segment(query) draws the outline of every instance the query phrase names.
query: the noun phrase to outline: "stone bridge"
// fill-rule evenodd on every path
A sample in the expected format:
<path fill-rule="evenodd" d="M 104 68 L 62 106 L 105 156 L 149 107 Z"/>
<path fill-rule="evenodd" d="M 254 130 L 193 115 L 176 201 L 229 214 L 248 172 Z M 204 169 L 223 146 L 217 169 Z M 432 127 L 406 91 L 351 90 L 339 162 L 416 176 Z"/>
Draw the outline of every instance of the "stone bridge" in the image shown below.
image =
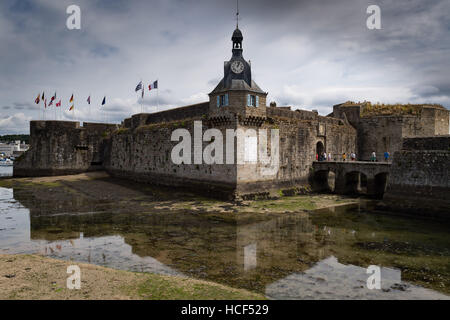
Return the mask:
<path fill-rule="evenodd" d="M 380 197 L 382 197 L 386 189 L 391 163 L 389 162 L 344 161 L 315 161 L 313 164 L 313 173 L 312 177 L 314 189 L 318 191 L 329 191 L 341 194 L 365 194 Z"/>

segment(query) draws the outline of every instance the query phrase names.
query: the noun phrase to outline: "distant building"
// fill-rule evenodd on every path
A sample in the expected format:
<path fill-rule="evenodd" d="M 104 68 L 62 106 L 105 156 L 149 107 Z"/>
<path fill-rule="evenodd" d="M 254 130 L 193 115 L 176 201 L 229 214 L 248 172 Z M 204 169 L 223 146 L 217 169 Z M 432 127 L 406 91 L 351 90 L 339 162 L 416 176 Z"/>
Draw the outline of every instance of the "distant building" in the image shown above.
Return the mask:
<path fill-rule="evenodd" d="M 19 139 L 13 143 L 0 143 L 0 156 L 6 157 L 10 157 L 12 156 L 16 157 L 28 150 L 29 146 L 23 142 L 22 143 Z"/>

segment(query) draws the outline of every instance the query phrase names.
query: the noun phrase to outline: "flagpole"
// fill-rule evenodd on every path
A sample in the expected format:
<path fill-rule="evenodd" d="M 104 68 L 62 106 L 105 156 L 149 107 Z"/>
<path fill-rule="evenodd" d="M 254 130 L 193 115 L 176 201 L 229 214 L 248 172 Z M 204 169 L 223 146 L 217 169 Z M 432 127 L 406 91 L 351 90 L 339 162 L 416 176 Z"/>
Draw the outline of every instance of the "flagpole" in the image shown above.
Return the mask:
<path fill-rule="evenodd" d="M 140 100 L 141 108 L 141 112 L 142 114 L 144 110 L 143 107 L 143 93 L 141 93 L 141 102 Z M 143 82 L 142 81 L 142 77 L 140 81 L 142 87 L 141 90 L 144 90 L 145 86 Z"/>
<path fill-rule="evenodd" d="M 156 111 L 159 111 L 159 79 L 157 79 L 157 106 L 158 110 Z"/>

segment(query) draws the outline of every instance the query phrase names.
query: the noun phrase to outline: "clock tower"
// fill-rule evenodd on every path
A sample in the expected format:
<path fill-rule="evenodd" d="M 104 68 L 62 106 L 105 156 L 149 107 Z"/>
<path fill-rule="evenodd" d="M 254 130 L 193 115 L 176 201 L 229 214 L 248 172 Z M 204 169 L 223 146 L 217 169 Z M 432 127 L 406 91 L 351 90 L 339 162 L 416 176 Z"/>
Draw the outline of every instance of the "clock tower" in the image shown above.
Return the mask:
<path fill-rule="evenodd" d="M 228 61 L 224 61 L 224 78 L 225 86 L 231 87 L 232 83 L 232 80 L 243 80 L 249 86 L 251 86 L 251 64 L 243 58 L 243 51 L 242 44 L 243 38 L 242 33 L 239 28 L 236 28 L 233 33 L 232 38 L 233 47 L 232 48 L 232 58 Z"/>
<path fill-rule="evenodd" d="M 252 115 L 265 117 L 266 111 L 266 99 L 267 93 L 261 90 L 257 84 L 252 80 L 251 65 L 250 61 L 246 61 L 243 56 L 243 36 L 241 31 L 237 25 L 232 35 L 232 56 L 230 60 L 224 62 L 224 77 L 209 95 L 210 99 L 210 118 L 225 116 L 239 116 L 240 119 L 244 119 L 248 116 Z"/>

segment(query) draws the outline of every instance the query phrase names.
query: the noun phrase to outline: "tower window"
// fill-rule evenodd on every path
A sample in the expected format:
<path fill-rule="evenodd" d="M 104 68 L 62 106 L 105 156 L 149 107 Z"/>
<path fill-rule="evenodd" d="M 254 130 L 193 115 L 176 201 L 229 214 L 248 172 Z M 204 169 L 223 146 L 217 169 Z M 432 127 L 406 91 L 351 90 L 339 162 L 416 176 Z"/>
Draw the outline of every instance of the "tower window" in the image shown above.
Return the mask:
<path fill-rule="evenodd" d="M 248 106 L 257 107 L 259 106 L 259 97 L 255 95 L 250 95 L 250 93 L 247 97 L 247 104 Z"/>
<path fill-rule="evenodd" d="M 223 106 L 227 106 L 229 105 L 229 101 L 228 94 L 224 94 L 224 95 L 217 96 L 217 105 L 218 107 Z"/>

